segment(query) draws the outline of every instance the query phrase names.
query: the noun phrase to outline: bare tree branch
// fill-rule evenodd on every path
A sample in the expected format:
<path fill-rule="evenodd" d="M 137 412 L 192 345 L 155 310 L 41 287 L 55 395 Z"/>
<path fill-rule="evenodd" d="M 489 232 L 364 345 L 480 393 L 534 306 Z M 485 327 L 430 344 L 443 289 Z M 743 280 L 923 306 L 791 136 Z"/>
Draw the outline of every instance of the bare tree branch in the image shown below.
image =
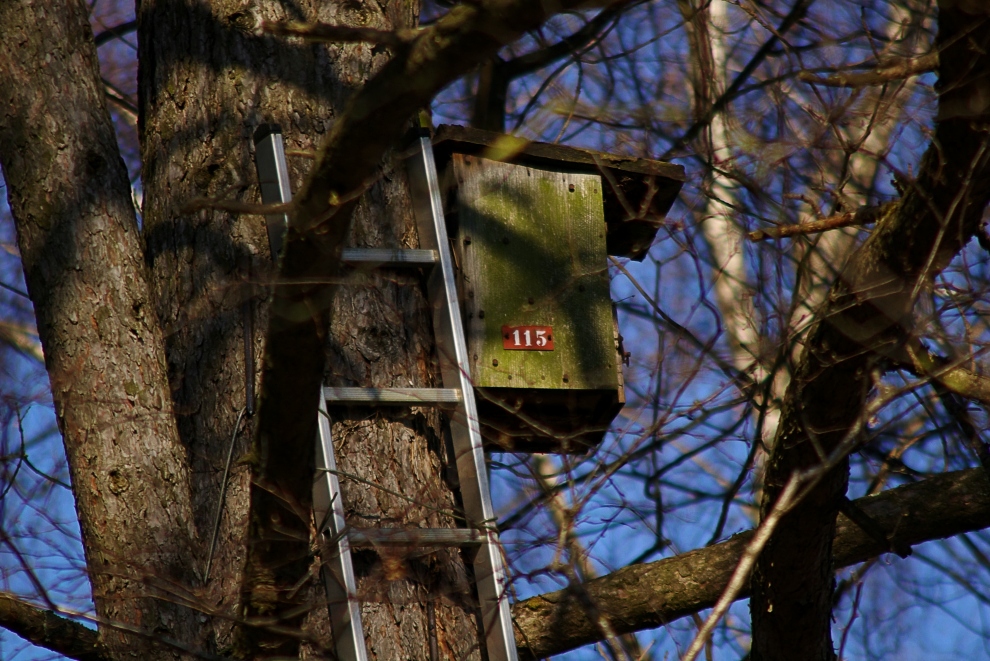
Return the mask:
<path fill-rule="evenodd" d="M 98 47 L 114 39 L 120 38 L 124 35 L 135 31 L 137 27 L 137 20 L 131 20 L 106 29 L 94 38 L 95 45 Z"/>
<path fill-rule="evenodd" d="M 597 606 L 598 612 L 609 619 L 617 634 L 657 627 L 713 606 L 725 589 L 754 533 L 750 531 L 735 536 L 725 542 L 647 564 L 629 566 L 587 583 L 584 587 Z M 990 482 L 982 468 L 942 474 L 918 483 L 900 487 L 853 501 L 854 505 L 871 518 L 896 545 L 906 547 L 990 526 Z M 586 607 L 572 590 L 561 590 L 530 598 L 514 605 L 513 612 L 521 658 L 543 658 L 601 640 L 601 629 L 588 617 Z M 843 515 L 839 515 L 833 545 L 835 563 L 839 568 L 856 564 L 887 552 L 886 546 Z M 748 590 L 744 589 L 737 598 L 748 597 Z"/>
<path fill-rule="evenodd" d="M 761 229 L 748 233 L 748 239 L 755 242 L 777 238 L 785 238 L 805 234 L 818 233 L 849 226 L 857 226 L 874 224 L 896 209 L 896 203 L 889 203 L 878 207 L 865 207 L 853 212 L 844 213 L 813 221 L 791 225 L 784 225 Z"/>
<path fill-rule="evenodd" d="M 609 618 L 618 634 L 661 626 L 714 605 L 725 589 L 752 536 L 752 531 L 738 534 L 728 541 L 655 562 L 627 567 L 584 584 L 601 615 Z M 990 527 L 990 480 L 981 468 L 944 474 L 853 501 L 853 505 L 871 518 L 890 540 L 905 547 Z M 513 607 L 521 658 L 549 656 L 601 640 L 603 633 L 597 622 L 590 619 L 584 601 L 572 590 L 560 590 L 524 600 Z M 9 597 L 0 597 L 0 625 L 46 648 L 77 659 L 104 661 L 101 654 L 94 646 L 97 634 L 83 625 Z M 843 515 L 839 515 L 833 544 L 836 566 L 851 566 L 887 552 L 888 547 Z M 744 588 L 737 598 L 745 598 L 749 592 Z"/>
<path fill-rule="evenodd" d="M 925 347 L 922 342 L 915 339 L 906 342 L 903 350 L 904 358 L 903 362 L 919 377 L 929 379 L 954 394 L 990 406 L 990 378 L 984 376 L 965 368 L 960 361 L 950 361 L 937 356 Z"/>
<path fill-rule="evenodd" d="M 689 144 L 704 130 L 708 127 L 715 116 L 726 108 L 731 101 L 739 94 L 743 85 L 758 67 L 770 54 L 772 50 L 779 42 L 783 34 L 805 17 L 814 0 L 796 0 L 789 13 L 784 18 L 772 36 L 766 41 L 734 79 L 725 91 L 715 101 L 704 116 L 696 120 L 682 136 L 661 156 L 659 160 L 668 160 Z"/>
<path fill-rule="evenodd" d="M 799 476 L 793 476 L 775 504 L 774 509 L 761 523 L 751 536 L 724 591 L 688 649 L 682 661 L 693 661 L 704 646 L 719 620 L 723 617 L 748 582 L 753 565 L 783 514 L 787 511 L 793 502 L 800 483 Z"/>
<path fill-rule="evenodd" d="M 0 321 L 0 341 L 4 342 L 36 360 L 44 365 L 44 354 L 37 334 L 32 325 L 22 323 L 15 321 Z"/>
<path fill-rule="evenodd" d="M 643 0 L 618 0 L 600 12 L 574 33 L 547 47 L 504 61 L 495 56 L 482 65 L 471 125 L 478 128 L 500 132 L 505 132 L 505 105 L 509 84 L 515 79 L 534 72 L 582 49 L 599 37 L 623 12 L 638 4 L 642 4 Z"/>
<path fill-rule="evenodd" d="M 98 632 L 48 610 L 42 609 L 7 595 L 0 595 L 0 625 L 34 644 L 81 661 L 109 661 L 110 657 L 100 642 Z"/>
<path fill-rule="evenodd" d="M 880 85 L 933 71 L 938 67 L 938 52 L 932 52 L 915 58 L 900 58 L 880 63 L 872 70 L 857 72 L 840 72 L 826 77 L 818 76 L 808 71 L 800 71 L 797 78 L 804 82 L 831 87 L 857 88 L 876 85 Z"/>

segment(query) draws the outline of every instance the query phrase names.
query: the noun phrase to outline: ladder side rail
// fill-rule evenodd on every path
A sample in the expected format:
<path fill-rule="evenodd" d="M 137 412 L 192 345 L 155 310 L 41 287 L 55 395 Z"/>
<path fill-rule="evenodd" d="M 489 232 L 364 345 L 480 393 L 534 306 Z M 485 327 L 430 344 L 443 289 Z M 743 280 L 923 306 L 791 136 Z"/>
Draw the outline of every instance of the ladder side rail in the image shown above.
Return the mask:
<path fill-rule="evenodd" d="M 341 493 L 331 436 L 331 428 L 325 400 L 321 395 L 319 406 L 319 424 L 316 448 L 316 479 L 313 492 L 315 517 L 320 532 L 331 547 L 330 557 L 324 559 L 323 574 L 337 656 L 342 661 L 367 661 L 368 657 L 364 638 L 360 604 L 357 597 L 357 585 L 353 567 Z"/>
<path fill-rule="evenodd" d="M 478 589 L 489 657 L 490 661 L 514 661 L 518 659 L 506 589 L 506 574 L 496 526 L 473 386 L 470 378 L 467 347 L 457 293 L 453 259 L 449 244 L 432 144 L 429 136 L 420 136 L 414 153 L 407 162 L 414 209 L 422 248 L 437 250 L 440 268 L 434 268 L 428 279 L 429 296 L 434 309 L 434 325 L 443 379 L 445 387 L 458 387 L 462 392 L 462 402 L 455 408 L 450 428 L 455 452 L 462 499 L 469 525 L 486 530 L 488 540 L 480 546 L 474 560 L 475 582 Z"/>
<path fill-rule="evenodd" d="M 282 204 L 291 202 L 292 198 L 291 188 L 281 129 L 278 124 L 261 124 L 254 133 L 255 151 L 255 159 L 263 204 Z M 272 257 L 277 261 L 288 226 L 288 213 L 277 213 L 265 215 Z"/>

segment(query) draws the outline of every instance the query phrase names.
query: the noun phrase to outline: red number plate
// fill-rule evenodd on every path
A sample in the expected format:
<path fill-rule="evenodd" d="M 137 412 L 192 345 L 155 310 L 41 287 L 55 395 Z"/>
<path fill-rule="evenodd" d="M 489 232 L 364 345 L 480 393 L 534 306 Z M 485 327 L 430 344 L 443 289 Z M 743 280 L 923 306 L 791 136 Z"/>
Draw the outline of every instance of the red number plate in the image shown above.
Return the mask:
<path fill-rule="evenodd" d="M 507 350 L 554 351 L 554 340 L 552 326 L 502 326 L 503 348 Z"/>

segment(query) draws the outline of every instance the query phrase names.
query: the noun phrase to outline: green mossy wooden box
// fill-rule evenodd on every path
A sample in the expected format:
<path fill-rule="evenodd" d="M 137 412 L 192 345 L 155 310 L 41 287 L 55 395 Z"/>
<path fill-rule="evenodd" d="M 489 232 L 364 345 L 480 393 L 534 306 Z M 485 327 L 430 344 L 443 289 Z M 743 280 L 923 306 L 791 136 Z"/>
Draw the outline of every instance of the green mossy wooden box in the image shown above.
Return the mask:
<path fill-rule="evenodd" d="M 539 158 L 527 158 L 525 149 L 499 150 L 498 141 L 512 138 L 455 126 L 460 141 L 450 138 L 454 129 L 442 126 L 435 141 L 445 200 L 445 211 L 454 250 L 470 364 L 484 436 L 493 449 L 529 452 L 583 453 L 598 445 L 624 403 L 621 350 L 610 294 L 607 255 L 611 252 L 605 200 L 611 177 L 574 160 L 575 153 L 600 166 L 609 157 L 552 145 Z M 646 183 L 655 198 L 658 189 L 679 189 L 684 173 L 673 165 L 676 187 L 667 179 Z M 657 200 L 665 212 L 673 200 Z M 534 143 L 509 142 L 533 150 Z M 652 214 L 655 235 L 658 219 Z"/>

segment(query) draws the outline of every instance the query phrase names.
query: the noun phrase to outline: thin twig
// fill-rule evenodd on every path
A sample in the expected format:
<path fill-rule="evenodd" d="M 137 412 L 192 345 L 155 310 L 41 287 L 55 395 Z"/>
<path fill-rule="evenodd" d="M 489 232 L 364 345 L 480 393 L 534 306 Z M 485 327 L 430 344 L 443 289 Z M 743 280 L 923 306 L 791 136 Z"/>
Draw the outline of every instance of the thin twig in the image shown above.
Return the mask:
<path fill-rule="evenodd" d="M 138 109 L 124 92 L 110 82 L 104 79 L 103 81 L 104 87 L 104 92 L 106 99 L 115 105 L 119 109 L 132 125 L 136 125 L 138 118 Z"/>
<path fill-rule="evenodd" d="M 114 39 L 118 39 L 127 34 L 135 31 L 137 27 L 137 20 L 131 20 L 112 27 L 108 28 L 94 37 L 94 44 L 98 47 Z"/>

